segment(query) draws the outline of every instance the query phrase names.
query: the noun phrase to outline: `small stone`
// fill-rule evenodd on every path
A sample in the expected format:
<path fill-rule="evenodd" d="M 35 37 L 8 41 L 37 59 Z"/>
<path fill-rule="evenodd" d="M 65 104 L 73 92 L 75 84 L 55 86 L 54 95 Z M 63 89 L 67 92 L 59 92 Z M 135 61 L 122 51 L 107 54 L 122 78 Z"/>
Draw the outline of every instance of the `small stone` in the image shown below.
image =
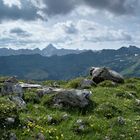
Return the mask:
<path fill-rule="evenodd" d="M 62 118 L 63 120 L 67 120 L 69 117 L 67 113 L 63 115 Z"/>
<path fill-rule="evenodd" d="M 137 106 L 140 106 L 140 100 L 138 99 L 135 100 Z"/>
<path fill-rule="evenodd" d="M 119 118 L 118 116 L 118 122 L 120 125 L 124 125 L 125 123 L 125 119 L 124 118 L 120 116 Z"/>
<path fill-rule="evenodd" d="M 78 124 L 80 124 L 84 122 L 80 119 L 75 122 Z"/>
<path fill-rule="evenodd" d="M 36 140 L 45 140 L 45 136 L 41 133 L 38 133 L 36 137 Z"/>
<path fill-rule="evenodd" d="M 59 103 L 61 104 L 54 104 L 53 107 L 57 109 L 62 109 L 63 105 L 64 104 Z"/>
<path fill-rule="evenodd" d="M 49 115 L 47 116 L 48 118 L 48 122 L 51 122 L 53 118 L 51 118 L 53 117 Z"/>
<path fill-rule="evenodd" d="M 15 118 L 9 118 L 11 117 L 7 118 L 6 117 L 6 122 L 9 124 L 14 124 L 15 122 Z"/>
<path fill-rule="evenodd" d="M 17 138 L 15 133 L 11 133 L 9 136 L 9 140 L 17 140 Z"/>
<path fill-rule="evenodd" d="M 109 140 L 111 139 L 107 136 L 105 136 L 104 140 Z"/>
<path fill-rule="evenodd" d="M 85 126 L 84 125 L 80 125 L 79 128 L 79 130 L 84 131 Z"/>

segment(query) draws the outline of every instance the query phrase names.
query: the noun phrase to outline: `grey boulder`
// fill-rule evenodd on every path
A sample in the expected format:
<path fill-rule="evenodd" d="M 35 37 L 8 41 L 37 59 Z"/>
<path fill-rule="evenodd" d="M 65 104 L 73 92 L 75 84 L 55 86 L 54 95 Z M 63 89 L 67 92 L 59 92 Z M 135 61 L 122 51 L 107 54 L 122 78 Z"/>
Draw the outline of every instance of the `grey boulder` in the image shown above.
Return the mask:
<path fill-rule="evenodd" d="M 123 76 L 118 73 L 117 72 L 105 67 L 102 68 L 98 67 L 92 67 L 90 71 L 90 75 L 92 76 L 92 80 L 96 83 L 98 84 L 99 83 L 103 81 L 108 80 L 118 83 L 124 83 L 124 79 Z"/>
<path fill-rule="evenodd" d="M 53 99 L 53 104 L 58 105 L 68 106 L 75 107 L 83 108 L 89 105 L 90 103 L 90 98 L 89 98 L 91 94 L 91 92 L 87 90 L 78 90 L 72 89 L 68 90 L 60 89 L 62 90 L 58 90 L 54 96 Z"/>
<path fill-rule="evenodd" d="M 10 99 L 12 101 L 20 107 L 25 107 L 26 105 L 25 101 L 20 97 L 16 96 L 11 96 Z"/>

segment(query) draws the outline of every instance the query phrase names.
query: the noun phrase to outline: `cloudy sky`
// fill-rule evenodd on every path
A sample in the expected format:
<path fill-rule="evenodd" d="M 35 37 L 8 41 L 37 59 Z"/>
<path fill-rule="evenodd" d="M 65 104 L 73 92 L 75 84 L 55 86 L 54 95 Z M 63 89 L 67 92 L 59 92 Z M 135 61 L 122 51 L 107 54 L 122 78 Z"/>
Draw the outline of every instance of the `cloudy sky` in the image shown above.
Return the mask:
<path fill-rule="evenodd" d="M 24 48 L 42 48 L 46 47 L 50 43 L 54 44 L 57 48 L 88 49 L 99 50 L 105 48 L 118 48 L 122 46 L 135 45 L 140 46 L 140 0 L 0 0 L 0 48 L 4 47 L 17 49 Z"/>

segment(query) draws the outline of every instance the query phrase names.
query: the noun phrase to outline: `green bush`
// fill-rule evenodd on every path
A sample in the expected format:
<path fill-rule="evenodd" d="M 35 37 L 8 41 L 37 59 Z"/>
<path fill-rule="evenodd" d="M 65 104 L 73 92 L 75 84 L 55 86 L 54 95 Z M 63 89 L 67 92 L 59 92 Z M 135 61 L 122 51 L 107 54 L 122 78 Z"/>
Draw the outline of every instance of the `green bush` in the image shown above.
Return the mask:
<path fill-rule="evenodd" d="M 15 103 L 9 100 L 8 98 L 4 97 L 0 97 L 0 128 L 3 128 L 8 127 L 9 128 L 15 126 L 13 125 L 17 125 L 19 117 L 18 115 L 19 111 L 19 110 Z M 6 118 L 14 118 L 15 119 L 15 123 L 12 125 L 11 126 L 6 123 Z"/>
<path fill-rule="evenodd" d="M 13 117 L 17 114 L 17 108 L 16 104 L 8 99 L 9 98 L 4 97 L 0 97 L 0 118 Z"/>
<path fill-rule="evenodd" d="M 54 95 L 52 94 L 46 94 L 46 96 L 45 94 L 41 100 L 41 104 L 45 106 L 50 106 L 52 104 L 52 100 Z"/>
<path fill-rule="evenodd" d="M 24 98 L 25 102 L 29 103 L 28 102 L 36 103 L 40 103 L 40 98 L 37 93 L 30 91 L 28 91 L 24 93 Z"/>
<path fill-rule="evenodd" d="M 83 79 L 84 78 L 78 78 L 71 80 L 66 84 L 66 88 L 74 88 L 74 89 L 78 88 L 80 84 Z"/>

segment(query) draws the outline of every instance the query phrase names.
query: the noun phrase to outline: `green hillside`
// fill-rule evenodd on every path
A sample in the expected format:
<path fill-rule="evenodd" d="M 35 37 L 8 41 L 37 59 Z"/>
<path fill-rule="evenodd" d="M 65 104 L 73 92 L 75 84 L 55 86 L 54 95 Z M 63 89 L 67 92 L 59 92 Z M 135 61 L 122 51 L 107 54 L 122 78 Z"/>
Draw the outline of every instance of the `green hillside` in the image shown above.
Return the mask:
<path fill-rule="evenodd" d="M 14 102 L 8 100 L 9 96 L 0 96 L 0 139 L 5 140 L 9 138 L 9 135 L 15 135 L 20 140 L 34 140 L 40 137 L 40 140 L 89 140 L 139 140 L 140 136 L 140 78 L 130 78 L 125 80 L 124 84 L 114 84 L 109 81 L 105 81 L 97 85 L 97 87 L 94 86 L 87 89 L 92 91 L 91 98 L 92 105 L 87 108 L 83 111 L 82 109 L 78 108 L 62 108 L 57 107 L 55 108 L 50 105 L 50 102 L 52 98 L 52 94 L 48 95 L 47 94 L 42 97 L 40 97 L 36 94 L 36 90 L 26 90 L 23 98 L 27 104 L 25 108 L 21 108 L 17 106 Z M 78 78 L 67 82 L 63 81 L 59 81 L 58 83 L 61 87 L 65 89 L 72 88 L 77 88 L 79 83 L 82 78 Z M 3 126 L 4 120 L 7 117 L 12 117 L 16 118 L 16 122 L 12 125 L 7 125 Z M 41 83 L 44 85 L 50 85 L 55 81 L 45 81 Z M 82 122 L 83 127 L 79 126 Z"/>

